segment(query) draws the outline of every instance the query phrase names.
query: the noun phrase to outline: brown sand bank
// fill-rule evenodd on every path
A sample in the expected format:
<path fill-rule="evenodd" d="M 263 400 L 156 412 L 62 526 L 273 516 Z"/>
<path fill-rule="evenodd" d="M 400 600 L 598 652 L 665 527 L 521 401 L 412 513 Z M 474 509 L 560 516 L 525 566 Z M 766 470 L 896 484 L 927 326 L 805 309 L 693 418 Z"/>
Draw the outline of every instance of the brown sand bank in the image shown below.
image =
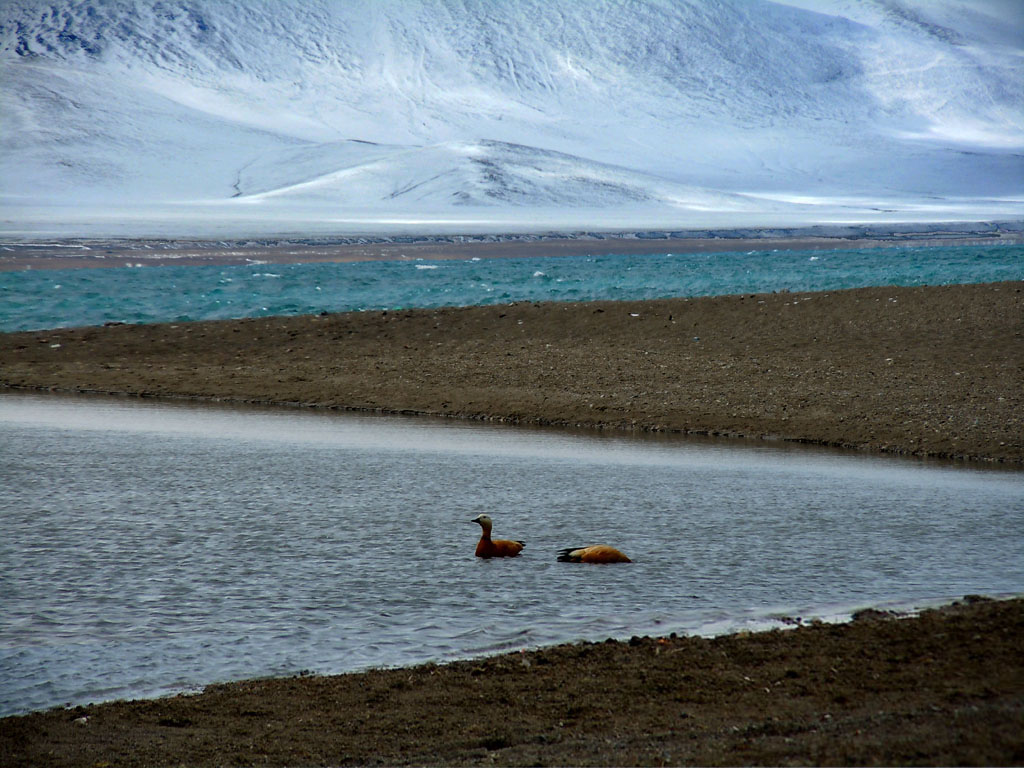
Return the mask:
<path fill-rule="evenodd" d="M 102 327 L 0 334 L 0 386 L 217 399 L 429 414 L 513 422 L 773 438 L 904 454 L 1024 463 L 1024 282 L 980 285 L 867 289 L 631 302 L 518 304 L 504 306 L 341 314 L 214 322 Z"/>
<path fill-rule="evenodd" d="M 0 719 L 0 764 L 7 766 L 446 765 L 1024 765 L 1024 601 L 973 601 L 899 620 L 873 611 L 846 625 L 806 625 L 790 630 L 707 639 L 674 637 L 563 646 L 472 661 L 335 676 L 259 680 L 209 686 L 201 695 L 98 705 Z"/>

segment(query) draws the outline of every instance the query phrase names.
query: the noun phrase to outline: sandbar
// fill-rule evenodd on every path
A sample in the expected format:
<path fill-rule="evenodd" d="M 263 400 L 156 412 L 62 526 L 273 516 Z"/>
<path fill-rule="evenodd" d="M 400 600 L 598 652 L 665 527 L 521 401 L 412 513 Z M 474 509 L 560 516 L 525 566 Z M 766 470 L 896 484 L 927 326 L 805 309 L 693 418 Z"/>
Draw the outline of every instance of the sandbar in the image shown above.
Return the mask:
<path fill-rule="evenodd" d="M 1024 456 L 1024 281 L 969 285 L 867 288 L 841 291 L 778 293 L 626 302 L 518 303 L 500 306 L 357 312 L 189 323 L 121 325 L 0 334 L 0 387 L 291 405 L 605 430 L 659 432 L 793 442 L 925 458 L 1022 465 Z"/>

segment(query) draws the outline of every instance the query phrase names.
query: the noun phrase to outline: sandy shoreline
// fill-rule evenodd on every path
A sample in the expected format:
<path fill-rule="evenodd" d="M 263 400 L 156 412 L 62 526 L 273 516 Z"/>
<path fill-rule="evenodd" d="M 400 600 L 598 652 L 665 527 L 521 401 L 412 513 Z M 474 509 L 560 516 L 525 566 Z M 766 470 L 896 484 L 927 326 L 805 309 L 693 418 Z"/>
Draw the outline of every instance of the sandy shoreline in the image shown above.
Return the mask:
<path fill-rule="evenodd" d="M 285 404 L 595 429 L 657 431 L 781 440 L 907 455 L 1005 463 L 1016 467 L 1024 463 L 1024 282 L 991 284 L 766 294 L 634 302 L 554 303 L 330 314 L 193 323 L 114 326 L 0 334 L 0 387 Z"/>
<path fill-rule="evenodd" d="M 696 637 L 634 638 L 627 642 L 581 643 L 460 662 L 326 677 L 308 676 L 210 685 L 199 695 L 75 707 L 0 719 L 0 765 L 66 766 L 379 765 L 872 765 L 1020 765 L 1024 757 L 1024 601 L 968 600 L 909 619 L 866 610 L 847 625 L 805 624 L 789 630 L 705 639 Z"/>

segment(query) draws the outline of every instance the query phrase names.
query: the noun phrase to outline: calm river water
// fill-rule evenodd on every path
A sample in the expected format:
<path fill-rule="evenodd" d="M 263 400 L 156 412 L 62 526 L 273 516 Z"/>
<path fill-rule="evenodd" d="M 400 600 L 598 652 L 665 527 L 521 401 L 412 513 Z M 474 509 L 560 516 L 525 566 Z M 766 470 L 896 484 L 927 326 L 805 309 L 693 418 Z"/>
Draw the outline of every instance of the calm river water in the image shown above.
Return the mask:
<path fill-rule="evenodd" d="M 214 681 L 309 671 L 324 673 L 456 658 L 556 642 L 670 632 L 709 633 L 771 625 L 783 616 L 833 617 L 863 606 L 922 606 L 972 593 L 1017 594 L 1024 586 L 1024 473 L 760 444 L 590 435 L 389 417 L 5 394 L 0 401 L 0 713 L 194 689 Z M 495 518 L 495 536 L 524 539 L 528 546 L 518 559 L 482 562 L 472 555 L 480 529 L 469 520 L 483 511 Z M 636 559 L 632 565 L 591 566 L 556 563 L 557 549 L 594 543 L 612 543 Z"/>

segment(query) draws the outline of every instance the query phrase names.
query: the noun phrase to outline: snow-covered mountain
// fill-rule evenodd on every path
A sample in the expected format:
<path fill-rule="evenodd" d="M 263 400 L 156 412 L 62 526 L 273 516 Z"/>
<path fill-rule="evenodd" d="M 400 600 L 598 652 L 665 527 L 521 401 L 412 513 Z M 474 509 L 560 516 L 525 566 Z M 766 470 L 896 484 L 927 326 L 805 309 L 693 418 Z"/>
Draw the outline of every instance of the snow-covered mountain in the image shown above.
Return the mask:
<path fill-rule="evenodd" d="M 181 232 L 244 230 L 373 231 L 383 229 L 493 229 L 747 226 L 841 221 L 1024 218 L 1024 3 L 1015 0 L 305 0 L 4 0 L 0 5 L 0 214 L 8 233 L 77 227 L 83 231 L 116 233 L 128 226 Z"/>

